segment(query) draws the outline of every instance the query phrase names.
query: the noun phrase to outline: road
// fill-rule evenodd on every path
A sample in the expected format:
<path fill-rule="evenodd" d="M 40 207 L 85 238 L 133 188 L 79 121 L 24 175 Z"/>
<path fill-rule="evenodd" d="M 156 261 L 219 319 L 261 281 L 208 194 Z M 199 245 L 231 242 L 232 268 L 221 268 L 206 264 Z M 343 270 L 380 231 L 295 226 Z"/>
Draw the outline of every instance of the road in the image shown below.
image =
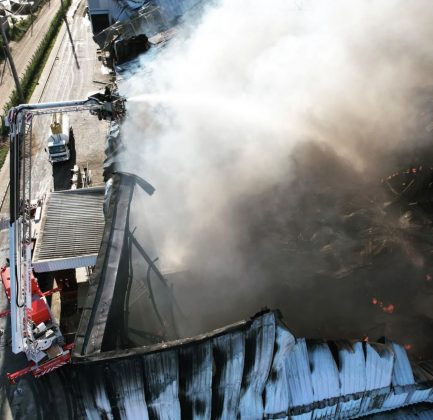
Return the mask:
<path fill-rule="evenodd" d="M 101 67 L 96 55 L 97 46 L 93 43 L 90 23 L 84 9 L 86 5 L 85 0 L 74 0 L 69 13 L 68 18 L 81 69 L 77 69 L 65 26 L 63 25 L 33 96 L 30 102 L 60 101 L 85 98 L 89 92 L 98 90 L 108 81 L 108 77 L 101 74 Z M 5 372 L 17 370 L 25 366 L 24 357 L 12 355 L 10 351 L 7 319 L 0 319 L 0 328 L 6 331 L 0 338 L 0 418 L 4 419 L 19 418 L 39 418 L 38 398 L 50 398 L 39 394 L 33 378 L 29 376 L 20 381 L 18 385 L 9 385 L 5 377 Z M 102 182 L 102 166 L 107 123 L 87 113 L 70 114 L 70 120 L 75 133 L 77 164 L 88 166 L 92 172 L 94 185 Z M 36 198 L 54 188 L 53 179 L 53 167 L 49 164 L 44 148 L 44 144 L 49 126 L 49 117 L 35 117 L 33 128 L 33 147 L 32 196 Z M 0 265 L 3 265 L 8 253 L 7 231 L 0 231 Z M 8 303 L 4 294 L 0 292 L 0 311 L 7 309 Z M 6 164 L 0 175 L 0 182 L 4 183 L 9 177 Z M 7 198 L 0 213 L 6 215 L 9 203 Z M 51 7 L 58 2 L 52 0 Z M 66 171 L 65 176 L 71 175 Z M 68 184 L 67 178 L 63 183 Z"/>
<path fill-rule="evenodd" d="M 32 57 L 47 31 L 55 14 L 59 9 L 61 4 L 60 0 L 50 0 L 41 9 L 33 25 L 33 30 L 29 30 L 23 38 L 18 42 L 10 42 L 10 46 L 17 71 L 17 72 L 21 78 Z M 15 88 L 14 82 L 10 68 L 7 68 L 0 86 L 0 114 L 2 114 L 4 105 L 6 104 L 12 92 Z"/>
<path fill-rule="evenodd" d="M 107 76 L 102 75 L 100 63 L 97 59 L 96 52 L 97 46 L 93 41 L 91 35 L 90 21 L 85 13 L 85 2 L 81 0 L 73 17 L 70 17 L 71 29 L 80 68 L 78 69 L 75 63 L 70 42 L 64 27 L 59 35 L 58 41 L 54 47 L 52 56 L 46 67 L 47 74 L 40 81 L 38 89 L 33 97 L 34 102 L 48 102 L 87 98 L 90 93 L 101 89 L 109 80 Z M 94 185 L 102 183 L 102 164 L 104 157 L 104 147 L 107 123 L 86 112 L 82 113 L 69 114 L 69 118 L 75 134 L 77 163 L 80 167 L 86 166 L 91 170 Z M 45 142 L 48 135 L 50 116 L 41 116 L 34 119 L 33 130 L 34 137 L 33 152 L 34 160 L 32 178 L 32 190 L 36 199 L 54 188 L 52 173 L 54 168 L 48 161 L 45 150 Z M 69 168 L 74 162 L 70 162 L 63 166 Z M 67 180 L 64 188 L 70 188 Z M 78 2 L 74 2 L 72 9 L 73 10 Z"/>

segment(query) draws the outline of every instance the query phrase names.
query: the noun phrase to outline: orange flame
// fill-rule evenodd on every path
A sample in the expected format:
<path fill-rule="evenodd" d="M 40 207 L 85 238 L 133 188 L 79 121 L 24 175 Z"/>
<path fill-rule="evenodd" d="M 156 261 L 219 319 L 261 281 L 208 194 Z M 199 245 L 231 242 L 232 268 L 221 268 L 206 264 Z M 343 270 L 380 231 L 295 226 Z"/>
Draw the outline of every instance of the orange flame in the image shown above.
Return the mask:
<path fill-rule="evenodd" d="M 371 303 L 374 305 L 378 305 L 385 313 L 391 314 L 393 313 L 395 309 L 395 305 L 391 303 L 385 306 L 383 302 L 374 297 L 371 299 Z"/>
<path fill-rule="evenodd" d="M 394 312 L 395 306 L 392 304 L 390 304 L 384 307 L 382 307 L 382 309 L 385 313 L 392 314 Z"/>

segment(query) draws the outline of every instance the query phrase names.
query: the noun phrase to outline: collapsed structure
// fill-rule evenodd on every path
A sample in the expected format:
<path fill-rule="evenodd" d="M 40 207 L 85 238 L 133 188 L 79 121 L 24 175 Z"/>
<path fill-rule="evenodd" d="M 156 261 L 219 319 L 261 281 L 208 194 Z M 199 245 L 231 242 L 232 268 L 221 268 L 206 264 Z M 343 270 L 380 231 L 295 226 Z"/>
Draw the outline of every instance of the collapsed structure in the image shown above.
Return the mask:
<path fill-rule="evenodd" d="M 99 223 L 95 241 L 80 253 L 67 254 L 69 250 L 56 248 L 56 262 L 46 258 L 53 252 L 49 245 L 57 239 L 47 221 L 43 227 L 40 245 L 35 249 L 33 268 L 69 263 L 68 268 L 73 268 L 84 263 L 95 266 L 74 344 L 71 363 L 39 379 L 36 392 L 47 396 L 38 408 L 42 417 L 53 416 L 60 418 L 240 418 L 300 419 L 315 418 L 354 418 L 394 410 L 393 418 L 432 417 L 433 365 L 431 361 L 416 362 L 410 359 L 402 345 L 384 339 L 379 342 L 354 341 L 312 340 L 295 337 L 283 323 L 278 312 L 264 311 L 247 320 L 194 337 L 182 338 L 177 332 L 175 303 L 163 272 L 159 269 L 147 247 L 134 236 L 134 229 L 129 226 L 130 210 L 136 188 L 142 189 L 149 196 L 153 194 L 153 186 L 135 175 L 117 172 L 116 156 L 123 147 L 119 122 L 112 122 L 107 142 L 105 169 L 107 184 L 104 204 L 101 190 L 94 191 L 93 204 L 95 213 L 91 223 L 100 222 L 104 206 L 105 222 L 103 232 Z M 147 32 L 149 16 L 167 16 L 154 4 L 137 8 L 135 4 L 123 3 L 124 7 L 135 11 L 128 21 L 114 24 L 95 36 L 100 45 L 102 60 L 120 72 L 138 55 L 166 41 L 172 33 L 164 31 L 162 36 L 152 38 L 152 31 L 166 30 L 163 18 Z M 132 274 L 131 249 L 138 253 L 148 299 L 140 333 L 145 345 L 136 347 L 127 321 L 131 311 L 131 290 L 137 280 Z M 45 211 L 63 212 L 60 205 L 72 195 L 82 198 L 93 191 L 72 192 L 51 195 L 52 204 Z M 99 28 L 99 10 L 89 5 L 94 29 Z M 73 216 L 73 212 L 69 224 L 75 238 Z M 102 247 L 95 254 L 100 239 Z M 111 16 L 103 21 L 111 24 Z"/>
<path fill-rule="evenodd" d="M 259 314 L 248 320 L 195 337 L 177 340 L 169 340 L 175 333 L 171 313 L 166 310 L 163 324 L 168 330 L 152 345 L 119 350 L 119 343 L 126 347 L 128 343 L 124 336 L 125 302 L 131 274 L 121 270 L 119 261 L 126 256 L 129 233 L 128 220 L 132 194 L 137 178 L 117 173 L 114 177 L 107 223 L 94 277 L 75 343 L 72 367 L 76 381 L 72 386 L 77 387 L 70 405 L 83 417 L 103 416 L 123 418 L 225 418 L 312 418 L 355 418 L 413 404 L 431 402 L 433 371 L 430 362 L 415 363 L 409 359 L 402 345 L 384 340 L 380 343 L 296 339 L 281 321 L 278 313 L 270 312 Z M 143 263 L 157 271 L 143 249 Z M 146 183 L 141 183 L 149 194 L 154 190 Z M 106 270 L 109 264 L 119 267 L 119 270 Z M 430 407 L 418 408 L 431 415 Z M 70 393 L 69 386 L 63 392 Z"/>

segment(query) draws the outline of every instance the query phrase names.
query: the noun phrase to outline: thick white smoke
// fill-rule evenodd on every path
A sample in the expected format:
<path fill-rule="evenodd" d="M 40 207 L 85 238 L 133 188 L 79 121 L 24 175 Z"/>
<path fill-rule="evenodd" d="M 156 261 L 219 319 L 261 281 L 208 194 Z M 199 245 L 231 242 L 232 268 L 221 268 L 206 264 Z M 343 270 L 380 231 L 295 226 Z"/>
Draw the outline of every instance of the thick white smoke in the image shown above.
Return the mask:
<path fill-rule="evenodd" d="M 122 169 L 137 173 L 155 185 L 157 191 L 141 211 L 154 227 L 153 234 L 162 264 L 166 266 L 178 265 L 196 269 L 196 285 L 209 290 L 201 297 L 220 293 L 218 303 L 228 299 L 227 307 L 239 298 L 252 295 L 252 305 L 278 303 L 262 294 L 274 275 L 260 264 L 253 266 L 243 256 L 245 244 L 251 240 L 248 218 L 253 217 L 255 227 L 268 224 L 267 217 L 284 219 L 290 217 L 276 210 L 283 195 L 288 203 L 283 213 L 300 211 L 298 193 L 321 187 L 299 179 L 299 173 L 332 173 L 336 188 L 353 192 L 360 187 L 360 180 L 379 180 L 391 170 L 399 152 L 418 146 L 430 136 L 425 126 L 418 126 L 419 94 L 431 87 L 433 79 L 433 6 L 430 0 L 399 1 L 395 0 L 357 1 L 222 0 L 208 9 L 196 27 L 181 33 L 152 60 L 142 57 L 142 68 L 121 85 L 121 93 L 128 97 L 128 117 L 123 127 L 123 137 L 127 150 Z M 289 289 L 306 285 L 293 272 L 277 273 Z M 306 260 L 295 269 L 310 272 L 316 260 Z M 257 213 L 255 207 L 263 205 L 270 211 Z M 319 216 L 332 221 L 332 214 Z M 333 186 L 323 182 L 323 191 Z M 334 172 L 336 166 L 346 168 Z M 230 284 L 230 292 L 222 292 Z"/>

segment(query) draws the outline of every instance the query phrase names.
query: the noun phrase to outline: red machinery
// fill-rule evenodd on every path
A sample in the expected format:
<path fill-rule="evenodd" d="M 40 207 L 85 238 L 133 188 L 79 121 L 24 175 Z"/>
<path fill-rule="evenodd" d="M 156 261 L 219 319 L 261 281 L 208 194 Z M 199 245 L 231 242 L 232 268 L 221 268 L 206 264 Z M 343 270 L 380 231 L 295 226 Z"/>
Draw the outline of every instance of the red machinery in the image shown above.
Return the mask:
<path fill-rule="evenodd" d="M 31 320 L 33 332 L 36 338 L 39 338 L 48 331 L 59 328 L 54 320 L 47 302 L 46 297 L 62 290 L 60 288 L 56 288 L 44 293 L 41 290 L 35 277 L 31 273 L 31 309 L 27 309 L 28 320 Z M 70 361 L 70 353 L 71 345 L 61 347 L 58 342 L 57 346 L 51 345 L 50 351 L 47 351 L 47 357 L 41 360 L 42 363 L 36 363 L 32 360 L 27 367 L 17 372 L 7 374 L 8 378 L 11 383 L 15 383 L 16 379 L 24 374 L 31 373 L 36 377 L 42 376 L 56 368 L 62 366 Z M 10 267 L 4 266 L 0 271 L 1 280 L 7 297 L 11 301 Z M 0 316 L 6 316 L 10 314 L 9 310 L 0 314 Z"/>

